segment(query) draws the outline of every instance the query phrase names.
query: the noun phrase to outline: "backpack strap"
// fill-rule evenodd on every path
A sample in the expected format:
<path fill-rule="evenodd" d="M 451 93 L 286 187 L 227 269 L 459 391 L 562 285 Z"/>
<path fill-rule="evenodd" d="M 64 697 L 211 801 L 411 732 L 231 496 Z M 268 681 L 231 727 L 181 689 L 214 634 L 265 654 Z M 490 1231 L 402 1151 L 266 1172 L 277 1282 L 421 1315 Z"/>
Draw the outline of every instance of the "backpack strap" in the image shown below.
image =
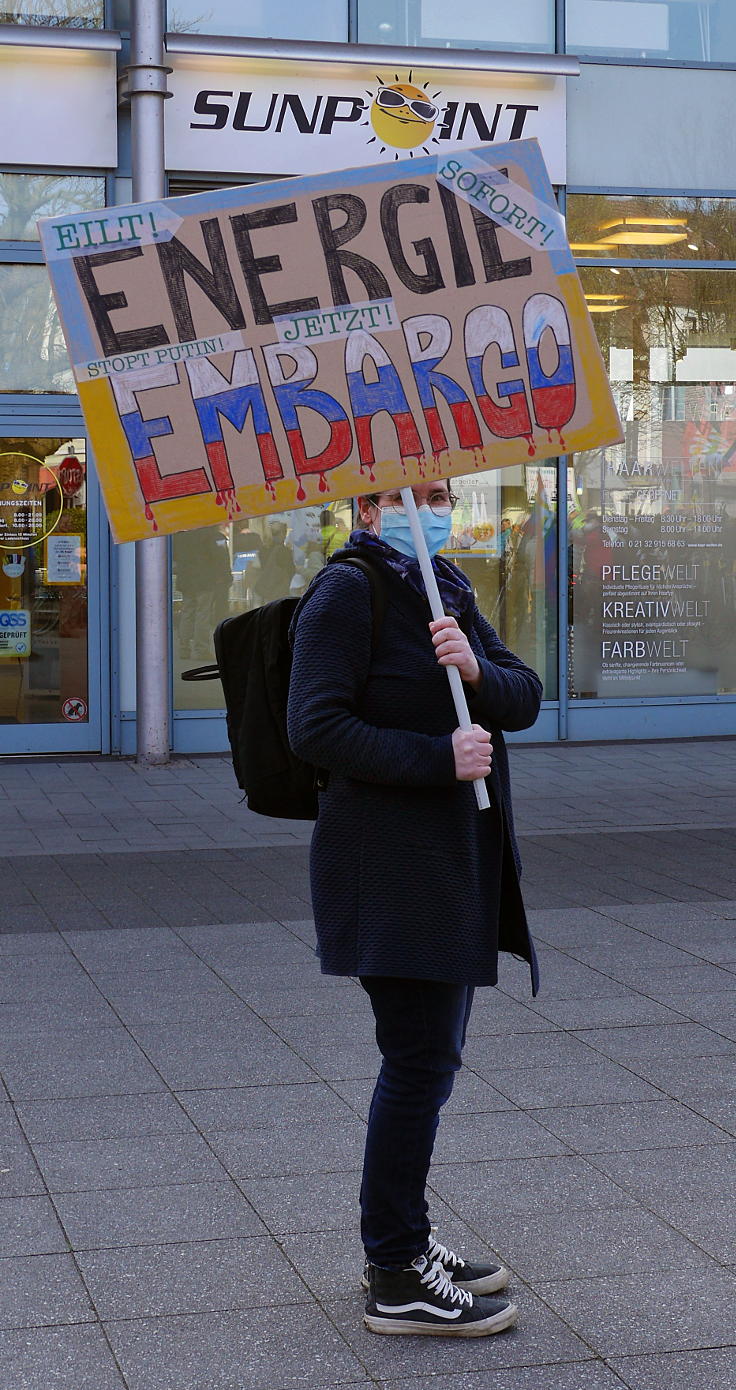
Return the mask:
<path fill-rule="evenodd" d="M 220 675 L 218 664 L 212 664 L 189 669 L 180 673 L 180 679 L 189 682 L 195 682 L 218 679 Z"/>
<path fill-rule="evenodd" d="M 387 602 L 386 589 L 379 566 L 365 557 L 352 554 L 345 555 L 339 552 L 330 558 L 329 563 L 348 564 L 362 571 L 368 577 L 371 592 L 372 622 L 371 649 L 374 654 L 377 647 L 383 625 Z"/>

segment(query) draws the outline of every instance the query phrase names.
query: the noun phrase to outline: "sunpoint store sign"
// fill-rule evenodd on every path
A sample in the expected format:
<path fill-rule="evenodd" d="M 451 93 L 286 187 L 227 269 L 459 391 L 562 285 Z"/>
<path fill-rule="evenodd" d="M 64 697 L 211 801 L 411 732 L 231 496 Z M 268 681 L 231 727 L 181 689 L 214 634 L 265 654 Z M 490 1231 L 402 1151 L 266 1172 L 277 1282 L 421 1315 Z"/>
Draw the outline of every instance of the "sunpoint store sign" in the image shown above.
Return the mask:
<path fill-rule="evenodd" d="M 535 74 L 467 73 L 416 68 L 376 68 L 341 63 L 297 65 L 257 59 L 172 54 L 171 99 L 165 104 L 167 167 L 181 173 L 284 174 L 313 173 L 435 154 L 485 143 L 534 137 L 539 141 L 552 182 L 565 183 L 565 77 Z"/>

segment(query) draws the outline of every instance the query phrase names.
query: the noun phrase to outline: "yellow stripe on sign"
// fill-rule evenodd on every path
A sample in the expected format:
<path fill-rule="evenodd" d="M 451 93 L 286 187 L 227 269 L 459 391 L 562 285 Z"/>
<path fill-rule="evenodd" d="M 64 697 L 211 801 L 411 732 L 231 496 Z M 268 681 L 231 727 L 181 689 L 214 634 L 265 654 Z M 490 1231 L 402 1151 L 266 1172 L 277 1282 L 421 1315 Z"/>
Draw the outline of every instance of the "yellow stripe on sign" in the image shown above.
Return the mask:
<path fill-rule="evenodd" d="M 89 431 L 90 440 L 114 538 L 118 541 L 128 540 L 140 536 L 145 523 L 144 502 L 136 485 L 131 453 L 121 422 L 111 385 L 106 379 L 78 382 L 79 397 Z"/>

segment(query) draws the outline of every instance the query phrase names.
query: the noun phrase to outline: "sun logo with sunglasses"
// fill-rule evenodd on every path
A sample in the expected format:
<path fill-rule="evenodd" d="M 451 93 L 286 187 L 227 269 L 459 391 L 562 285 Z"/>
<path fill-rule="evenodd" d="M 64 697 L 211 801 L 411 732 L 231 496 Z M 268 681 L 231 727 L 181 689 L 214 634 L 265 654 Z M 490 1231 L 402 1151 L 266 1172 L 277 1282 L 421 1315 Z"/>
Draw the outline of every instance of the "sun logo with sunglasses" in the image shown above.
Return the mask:
<path fill-rule="evenodd" d="M 437 92 L 429 96 L 426 90 L 428 83 L 421 88 L 411 83 L 411 71 L 408 82 L 401 83 L 397 75 L 394 83 L 388 84 L 378 75 L 379 90 L 375 94 L 367 92 L 372 98 L 368 121 L 374 132 L 367 143 L 381 142 L 379 153 L 384 153 L 388 146 L 396 150 L 408 150 L 411 158 L 418 145 L 422 147 L 424 153 L 431 153 L 426 147 L 427 142 L 437 143 L 437 138 L 433 133 L 440 110 L 435 101 L 442 94 Z M 400 158 L 398 153 L 393 157 Z"/>

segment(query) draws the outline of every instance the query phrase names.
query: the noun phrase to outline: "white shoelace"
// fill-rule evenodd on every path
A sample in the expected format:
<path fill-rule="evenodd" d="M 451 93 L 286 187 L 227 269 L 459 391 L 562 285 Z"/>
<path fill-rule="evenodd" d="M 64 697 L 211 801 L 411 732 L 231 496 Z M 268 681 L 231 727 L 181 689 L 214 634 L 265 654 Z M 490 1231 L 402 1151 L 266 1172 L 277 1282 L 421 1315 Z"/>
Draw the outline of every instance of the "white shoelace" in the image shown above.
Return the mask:
<path fill-rule="evenodd" d="M 432 1262 L 438 1261 L 442 1263 L 445 1268 L 449 1265 L 453 1271 L 464 1266 L 465 1262 L 463 1259 L 433 1238 L 430 1242 L 427 1252 L 427 1258 Z"/>
<path fill-rule="evenodd" d="M 421 1277 L 421 1283 L 427 1286 L 429 1290 L 443 1298 L 448 1298 L 451 1303 L 458 1303 L 462 1306 L 466 1305 L 473 1306 L 473 1297 L 470 1292 L 459 1288 L 453 1283 L 440 1261 L 436 1260 L 431 1266 Z"/>

